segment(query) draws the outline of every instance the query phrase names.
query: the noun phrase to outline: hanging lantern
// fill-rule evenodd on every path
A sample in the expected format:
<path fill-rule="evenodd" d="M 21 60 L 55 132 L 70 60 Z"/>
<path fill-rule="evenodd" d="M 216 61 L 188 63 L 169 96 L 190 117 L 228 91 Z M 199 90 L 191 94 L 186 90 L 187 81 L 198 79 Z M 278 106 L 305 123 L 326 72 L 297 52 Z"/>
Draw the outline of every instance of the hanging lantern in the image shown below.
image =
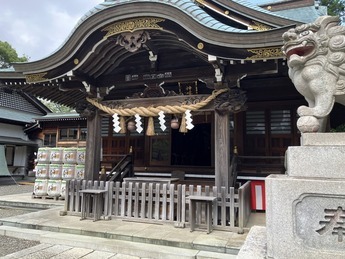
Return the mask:
<path fill-rule="evenodd" d="M 175 117 L 171 119 L 171 128 L 174 129 L 178 129 L 180 125 L 179 126 L 179 122 L 178 118 Z"/>
<path fill-rule="evenodd" d="M 127 129 L 132 132 L 136 130 L 136 125 L 135 121 L 131 120 L 129 121 L 128 121 L 127 125 Z"/>

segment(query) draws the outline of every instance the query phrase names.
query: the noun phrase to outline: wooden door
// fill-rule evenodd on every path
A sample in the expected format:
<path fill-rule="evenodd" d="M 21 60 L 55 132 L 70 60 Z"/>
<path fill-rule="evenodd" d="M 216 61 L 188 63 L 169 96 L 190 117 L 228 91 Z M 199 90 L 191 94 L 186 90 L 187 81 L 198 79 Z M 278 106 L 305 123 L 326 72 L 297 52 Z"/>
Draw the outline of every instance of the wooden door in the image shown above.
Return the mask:
<path fill-rule="evenodd" d="M 284 156 L 287 148 L 289 146 L 298 144 L 297 131 L 295 125 L 296 118 L 295 109 L 278 108 L 276 109 L 265 109 L 253 111 L 247 111 L 245 117 L 244 150 L 244 155 L 251 156 Z"/>
<path fill-rule="evenodd" d="M 103 164 L 109 163 L 109 166 L 114 166 L 124 155 L 129 153 L 132 148 L 134 162 L 135 166 L 140 166 L 144 165 L 144 157 L 145 139 L 144 132 L 140 133 L 127 131 L 127 132 L 123 134 L 119 133 L 115 133 L 113 130 L 111 118 L 105 116 L 102 121 L 102 158 Z"/>

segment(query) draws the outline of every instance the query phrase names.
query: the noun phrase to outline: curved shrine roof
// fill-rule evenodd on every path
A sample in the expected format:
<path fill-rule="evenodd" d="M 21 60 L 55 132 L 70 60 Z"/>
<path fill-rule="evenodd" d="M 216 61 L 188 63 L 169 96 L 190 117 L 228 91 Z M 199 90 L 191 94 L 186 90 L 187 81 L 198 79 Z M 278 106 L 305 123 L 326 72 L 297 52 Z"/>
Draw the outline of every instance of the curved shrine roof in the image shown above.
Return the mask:
<path fill-rule="evenodd" d="M 26 77 L 25 89 L 31 93 L 70 106 L 83 99 L 89 94 L 91 84 L 103 89 L 107 92 L 113 85 L 122 86 L 124 92 L 136 84 L 138 90 L 138 84 L 135 79 L 139 75 L 148 76 L 155 65 L 159 64 L 159 73 L 174 73 L 176 82 L 180 77 L 186 79 L 185 74 L 190 72 L 190 77 L 198 78 L 202 75 L 209 77 L 214 77 L 214 66 L 218 66 L 219 59 L 224 59 L 228 63 L 233 60 L 243 61 L 268 60 L 272 54 L 272 59 L 283 57 L 280 48 L 282 44 L 281 34 L 299 22 L 297 22 L 273 13 L 242 0 L 194 0 L 116 0 L 112 1 L 108 0 L 96 6 L 82 17 L 61 47 L 51 55 L 41 60 L 25 63 L 14 64 L 15 73 L 23 73 Z M 147 31 L 149 40 L 144 47 L 135 52 L 127 51 L 119 42 L 119 37 L 124 33 L 132 33 L 138 31 Z M 144 25 L 131 29 L 127 26 L 139 20 L 155 22 L 154 27 Z M 151 60 L 156 54 L 159 58 L 158 64 Z M 211 65 L 210 58 L 216 57 L 215 63 Z M 134 79 L 130 82 L 126 81 L 128 76 Z M 268 54 L 264 51 L 268 48 L 272 48 Z M 8 84 L 14 79 L 8 77 Z M 121 91 L 118 86 L 116 91 Z M 65 94 L 60 93 L 65 90 Z"/>

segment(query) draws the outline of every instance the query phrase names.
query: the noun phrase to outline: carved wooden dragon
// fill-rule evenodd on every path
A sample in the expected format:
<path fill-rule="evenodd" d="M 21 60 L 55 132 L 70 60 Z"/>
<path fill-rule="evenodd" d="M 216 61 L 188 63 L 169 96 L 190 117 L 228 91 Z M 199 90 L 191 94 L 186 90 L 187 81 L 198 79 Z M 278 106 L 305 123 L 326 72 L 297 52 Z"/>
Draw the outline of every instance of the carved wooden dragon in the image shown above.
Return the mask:
<path fill-rule="evenodd" d="M 287 58 L 287 62 L 289 69 L 289 76 L 297 89 L 305 98 L 309 106 L 300 106 L 297 111 L 300 117 L 297 123 L 297 125 L 301 132 L 325 131 L 325 119 L 329 114 L 334 106 L 334 102 L 338 102 L 345 105 L 345 27 L 339 25 L 340 21 L 338 17 L 328 16 L 321 16 L 313 23 L 301 25 L 284 33 L 283 36 L 284 43 L 283 50 Z"/>

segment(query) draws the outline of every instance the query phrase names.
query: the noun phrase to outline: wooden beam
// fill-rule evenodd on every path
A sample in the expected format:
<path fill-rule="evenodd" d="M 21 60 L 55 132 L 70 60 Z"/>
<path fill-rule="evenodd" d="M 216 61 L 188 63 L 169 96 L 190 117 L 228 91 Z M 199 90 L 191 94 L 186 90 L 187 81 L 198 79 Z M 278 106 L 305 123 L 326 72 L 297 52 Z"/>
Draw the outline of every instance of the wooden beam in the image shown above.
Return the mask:
<path fill-rule="evenodd" d="M 165 71 L 157 71 L 153 73 L 149 72 L 145 73 L 131 74 L 113 75 L 105 76 L 98 78 L 96 85 L 102 87 L 107 87 L 115 85 L 117 89 L 125 89 L 131 86 L 135 86 L 142 85 L 150 83 L 159 83 L 163 82 L 163 81 L 167 83 L 171 82 L 186 81 L 190 81 L 199 79 L 212 78 L 214 77 L 214 69 L 210 66 L 203 66 L 205 67 L 191 68 L 181 69 Z"/>
<path fill-rule="evenodd" d="M 230 131 L 229 114 L 221 115 L 215 112 L 215 186 L 220 189 L 220 187 L 224 186 L 228 189 L 231 185 L 230 184 L 231 181 L 230 176 Z"/>
<path fill-rule="evenodd" d="M 106 101 L 102 102 L 104 105 L 109 106 L 118 105 L 127 108 L 141 107 L 160 106 L 170 105 L 171 106 L 180 105 L 189 101 L 187 100 L 194 100 L 192 101 L 199 100 L 201 101 L 205 99 L 210 96 L 208 95 L 179 95 L 177 96 L 173 96 L 149 98 L 140 98 L 110 101 Z M 214 109 L 213 102 L 212 100 L 210 103 L 201 109 L 199 110 L 212 110 Z"/>
<path fill-rule="evenodd" d="M 101 149 L 101 120 L 100 111 L 96 110 L 94 116 L 87 118 L 87 133 L 86 150 L 85 171 L 85 180 L 98 180 L 99 178 L 100 165 Z"/>

